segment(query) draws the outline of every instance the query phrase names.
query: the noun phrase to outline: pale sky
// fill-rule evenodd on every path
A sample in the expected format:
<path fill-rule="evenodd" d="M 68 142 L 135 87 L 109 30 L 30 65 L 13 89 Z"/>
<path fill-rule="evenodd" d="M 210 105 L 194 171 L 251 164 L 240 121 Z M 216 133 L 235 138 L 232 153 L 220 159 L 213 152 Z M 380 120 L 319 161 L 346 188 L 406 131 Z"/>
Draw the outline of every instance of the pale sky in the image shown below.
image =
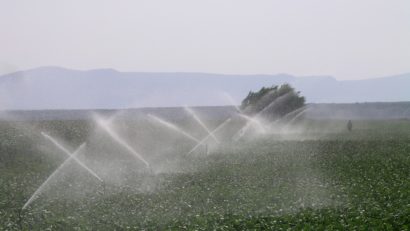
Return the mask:
<path fill-rule="evenodd" d="M 286 73 L 296 75 L 331 75 L 341 80 L 379 77 L 410 72 L 410 0 L 404 0 L 138 0 L 0 0 L 0 74 L 42 66 L 59 66 L 78 69 L 112 68 L 122 71 L 178 72 L 203 72 L 237 74 L 267 74 Z"/>

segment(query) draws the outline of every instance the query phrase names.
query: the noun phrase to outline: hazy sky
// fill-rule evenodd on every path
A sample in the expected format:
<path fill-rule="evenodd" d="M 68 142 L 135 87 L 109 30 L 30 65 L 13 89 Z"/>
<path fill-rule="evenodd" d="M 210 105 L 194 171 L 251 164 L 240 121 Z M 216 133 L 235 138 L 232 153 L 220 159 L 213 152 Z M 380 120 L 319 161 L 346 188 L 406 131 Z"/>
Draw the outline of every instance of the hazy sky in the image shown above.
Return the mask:
<path fill-rule="evenodd" d="M 224 0 L 58 0 L 0 0 L 0 74 L 33 67 L 53 65 L 79 69 L 112 68 L 124 71 L 201 72 L 248 74 L 253 73 L 264 74 L 287 73 L 297 75 L 331 75 L 339 79 L 361 79 L 410 72 L 410 0 Z"/>

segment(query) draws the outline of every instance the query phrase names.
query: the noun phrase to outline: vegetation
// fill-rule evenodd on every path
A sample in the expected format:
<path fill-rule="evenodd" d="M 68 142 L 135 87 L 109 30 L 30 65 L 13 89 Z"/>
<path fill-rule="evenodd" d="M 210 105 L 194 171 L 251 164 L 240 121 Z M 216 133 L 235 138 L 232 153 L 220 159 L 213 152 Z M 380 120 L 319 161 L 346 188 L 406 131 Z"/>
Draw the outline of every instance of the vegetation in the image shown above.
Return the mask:
<path fill-rule="evenodd" d="M 305 98 L 302 96 L 300 96 L 300 92 L 296 92 L 295 89 L 288 84 L 284 84 L 279 86 L 266 87 L 262 87 L 258 92 L 254 92 L 250 91 L 247 97 L 243 100 L 241 105 L 241 109 L 248 114 L 253 115 L 258 113 L 262 113 L 268 117 L 275 118 L 283 116 L 304 106 L 305 104 Z"/>
<path fill-rule="evenodd" d="M 178 230 L 234 230 L 257 229 L 286 230 L 290 229 L 323 230 L 409 230 L 410 219 L 410 120 L 384 121 L 354 121 L 355 129 L 348 133 L 345 121 L 307 121 L 303 123 L 304 133 L 287 137 L 270 135 L 259 138 L 232 144 L 227 143 L 210 155 L 181 156 L 177 171 L 166 172 L 153 176 L 149 174 L 135 174 L 131 181 L 118 185 L 101 185 L 73 165 L 62 178 L 54 182 L 26 211 L 21 211 L 22 206 L 36 189 L 63 160 L 64 156 L 45 154 L 43 144 L 28 133 L 23 133 L 18 127 L 33 127 L 51 130 L 71 143 L 79 144 L 91 134 L 92 126 L 84 121 L 48 121 L 35 124 L 25 123 L 9 124 L 0 122 L 0 157 L 0 230 L 157 230 L 161 229 Z M 80 191 L 85 195 L 76 195 Z"/>

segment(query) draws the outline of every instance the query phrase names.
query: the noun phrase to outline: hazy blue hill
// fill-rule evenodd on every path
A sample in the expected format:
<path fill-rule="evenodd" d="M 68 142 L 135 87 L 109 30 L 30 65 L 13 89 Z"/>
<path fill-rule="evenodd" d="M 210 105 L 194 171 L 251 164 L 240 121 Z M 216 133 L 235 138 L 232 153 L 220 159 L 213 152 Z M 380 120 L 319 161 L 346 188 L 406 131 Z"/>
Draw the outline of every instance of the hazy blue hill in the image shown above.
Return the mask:
<path fill-rule="evenodd" d="M 261 87 L 289 83 L 296 87 L 311 103 L 335 103 L 399 101 L 410 101 L 410 74 L 374 79 L 354 81 L 338 81 L 332 77 L 326 76 L 297 77 L 285 74 L 271 75 L 229 75 L 198 73 L 161 73 L 121 72 L 111 69 L 101 69 L 85 71 L 72 70 L 58 67 L 42 67 L 0 76 L 0 109 L 5 110 L 69 109 L 108 109 L 146 107 L 167 107 L 187 105 L 206 106 L 231 104 L 224 92 L 228 93 L 239 103 L 247 94 L 251 90 L 257 90 Z"/>

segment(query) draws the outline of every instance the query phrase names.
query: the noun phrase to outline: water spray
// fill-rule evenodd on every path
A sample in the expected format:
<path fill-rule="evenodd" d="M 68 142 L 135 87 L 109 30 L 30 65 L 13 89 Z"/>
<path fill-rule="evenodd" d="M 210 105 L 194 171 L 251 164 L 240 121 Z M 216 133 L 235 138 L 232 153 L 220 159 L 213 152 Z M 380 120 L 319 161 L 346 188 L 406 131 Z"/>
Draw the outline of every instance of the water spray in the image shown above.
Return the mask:
<path fill-rule="evenodd" d="M 297 119 L 302 116 L 305 112 L 309 110 L 311 108 L 304 108 L 304 109 L 298 112 L 290 121 L 286 123 L 284 127 L 281 129 L 286 129 L 288 127 Z"/>
<path fill-rule="evenodd" d="M 54 178 L 71 160 L 75 160 L 77 155 L 79 154 L 86 145 L 86 143 L 81 144 L 74 153 L 70 154 L 68 158 L 51 174 L 38 188 L 32 195 L 22 208 L 22 210 L 26 209 L 37 197 L 41 192 L 46 185 L 50 182 L 50 180 Z"/>
<path fill-rule="evenodd" d="M 183 135 L 189 139 L 190 139 L 196 142 L 197 143 L 201 142 L 200 141 L 187 132 L 178 127 L 170 122 L 166 121 L 165 120 L 155 116 L 151 114 L 148 114 L 148 118 L 149 117 L 166 127 L 170 129 L 178 132 Z"/>
<path fill-rule="evenodd" d="M 229 118 L 222 123 L 216 128 L 208 135 L 203 139 L 193 148 L 185 155 L 188 155 L 195 151 L 196 149 L 202 145 L 213 135 L 231 121 L 231 118 Z M 208 153 L 208 150 L 207 151 Z"/>
<path fill-rule="evenodd" d="M 263 133 L 267 132 L 266 131 L 266 130 L 261 122 L 257 118 L 248 116 L 244 114 L 240 113 L 238 113 L 239 116 L 245 119 L 252 124 L 252 123 L 256 125 L 262 132 Z"/>
<path fill-rule="evenodd" d="M 184 108 L 197 122 L 208 134 L 209 135 L 215 140 L 215 142 L 219 143 L 219 141 L 212 133 L 208 128 L 196 114 L 193 110 L 186 106 Z"/>
<path fill-rule="evenodd" d="M 277 119 L 271 123 L 273 124 L 278 123 L 282 121 L 284 121 L 290 118 L 292 119 L 293 117 L 294 116 L 298 114 L 302 111 L 307 109 L 307 106 L 303 106 L 303 107 L 297 109 L 290 112 L 289 112 L 282 117 Z"/>
<path fill-rule="evenodd" d="M 232 96 L 225 92 L 223 94 L 234 107 L 236 110 L 238 115 L 243 118 L 250 122 L 251 122 L 258 126 L 262 132 L 266 132 L 266 131 L 262 123 L 257 118 L 248 116 L 242 112 L 242 111 L 239 107 L 236 102 L 233 98 Z"/>
<path fill-rule="evenodd" d="M 64 147 L 55 140 L 55 139 L 43 132 L 40 133 L 44 136 L 44 137 L 50 141 L 58 148 L 70 157 L 72 157 L 72 154 Z M 103 180 L 92 170 L 88 167 L 81 161 L 75 156 L 73 156 L 73 159 L 81 166 L 86 170 L 92 175 L 100 181 L 102 182 Z"/>
<path fill-rule="evenodd" d="M 290 95 L 290 92 L 287 93 L 277 98 L 266 106 L 264 108 L 251 118 L 255 119 L 255 120 L 270 108 L 274 106 L 286 97 Z M 233 136 L 233 140 L 236 141 L 237 141 L 243 137 L 246 132 L 250 127 L 251 121 L 249 121 L 240 129 L 239 129 L 237 133 Z"/>
<path fill-rule="evenodd" d="M 242 114 L 242 111 L 238 106 L 236 102 L 231 95 L 226 92 L 223 92 L 223 94 L 227 99 L 234 107 L 238 113 Z"/>
<path fill-rule="evenodd" d="M 107 121 L 102 120 L 102 119 L 95 116 L 95 119 L 98 125 L 115 141 L 121 146 L 124 148 L 135 157 L 139 160 L 144 163 L 147 168 L 150 169 L 150 165 L 142 156 L 142 155 L 137 152 L 116 133 L 113 130 L 106 122 Z"/>

